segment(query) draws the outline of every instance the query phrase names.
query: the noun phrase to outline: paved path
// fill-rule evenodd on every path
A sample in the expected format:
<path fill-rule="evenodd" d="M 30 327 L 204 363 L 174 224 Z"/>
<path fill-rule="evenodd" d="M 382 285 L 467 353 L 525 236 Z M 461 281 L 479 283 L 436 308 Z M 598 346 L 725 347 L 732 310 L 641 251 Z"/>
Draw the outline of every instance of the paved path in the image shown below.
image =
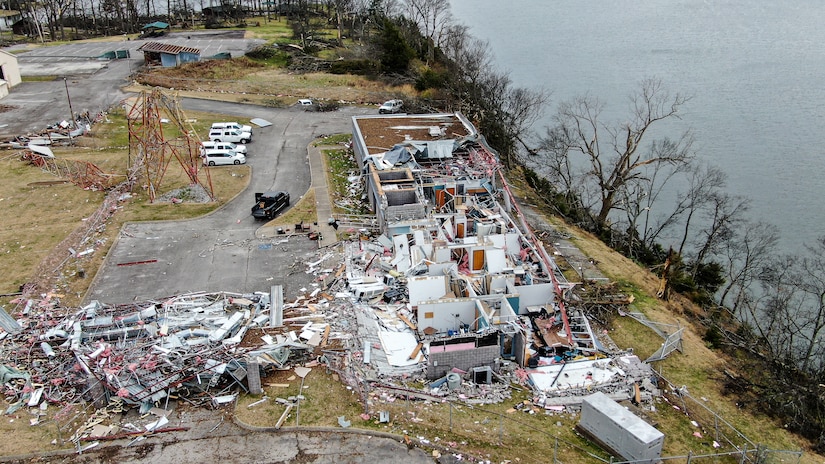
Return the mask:
<path fill-rule="evenodd" d="M 317 215 L 317 226 L 312 226 L 322 234 L 319 243 L 319 247 L 324 248 L 332 246 L 338 243 L 336 231 L 328 222 L 329 218 L 333 216 L 332 200 L 329 192 L 327 175 L 328 169 L 324 157 L 323 150 L 339 148 L 339 147 L 309 145 L 307 149 L 311 178 L 310 190 L 314 190 Z M 277 226 L 267 224 L 258 229 L 255 236 L 262 238 L 276 236 Z"/>

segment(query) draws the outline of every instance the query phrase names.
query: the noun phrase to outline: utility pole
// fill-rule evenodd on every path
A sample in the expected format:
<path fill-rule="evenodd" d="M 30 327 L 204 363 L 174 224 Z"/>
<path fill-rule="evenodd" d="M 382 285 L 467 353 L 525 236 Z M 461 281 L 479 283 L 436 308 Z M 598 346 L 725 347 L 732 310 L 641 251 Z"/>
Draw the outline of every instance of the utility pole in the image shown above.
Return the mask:
<path fill-rule="evenodd" d="M 75 130 L 76 128 L 77 130 L 77 122 L 75 118 L 71 102 L 68 85 L 66 76 L 65 78 L 64 76 L 64 83 L 66 90 L 68 103 L 70 111 L 70 119 Z"/>

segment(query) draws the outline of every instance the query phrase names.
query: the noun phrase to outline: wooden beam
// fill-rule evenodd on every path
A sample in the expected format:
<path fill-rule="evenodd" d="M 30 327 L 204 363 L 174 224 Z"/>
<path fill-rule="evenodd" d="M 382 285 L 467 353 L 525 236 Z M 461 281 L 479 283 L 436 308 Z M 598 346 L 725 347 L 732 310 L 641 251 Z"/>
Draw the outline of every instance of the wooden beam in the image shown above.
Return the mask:
<path fill-rule="evenodd" d="M 416 330 L 416 326 L 410 320 L 404 316 L 399 314 L 398 316 L 407 326 L 413 330 Z"/>
<path fill-rule="evenodd" d="M 418 343 L 418 344 L 414 350 L 409 357 L 409 359 L 416 359 L 420 351 L 423 347 L 423 343 Z"/>
<path fill-rule="evenodd" d="M 330 331 L 330 327 L 331 326 L 327 325 L 324 331 L 321 343 L 321 345 L 320 345 L 322 348 L 327 346 L 328 338 Z"/>
<path fill-rule="evenodd" d="M 291 410 L 293 406 L 291 403 L 286 405 L 286 408 L 282 415 L 277 422 L 275 426 L 276 429 L 280 429 L 283 424 L 287 418 L 289 413 Z"/>

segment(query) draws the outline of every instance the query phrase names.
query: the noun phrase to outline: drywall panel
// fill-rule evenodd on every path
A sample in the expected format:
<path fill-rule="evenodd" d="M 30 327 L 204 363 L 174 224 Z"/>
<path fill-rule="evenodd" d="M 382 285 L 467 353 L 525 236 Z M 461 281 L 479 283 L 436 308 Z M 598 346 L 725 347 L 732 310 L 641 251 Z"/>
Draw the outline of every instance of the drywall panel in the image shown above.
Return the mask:
<path fill-rule="evenodd" d="M 518 234 L 514 233 L 507 233 L 505 239 L 506 249 L 508 253 L 518 256 L 519 252 L 521 248 L 521 243 Z"/>
<path fill-rule="evenodd" d="M 410 303 L 414 305 L 423 302 L 440 299 L 446 295 L 448 291 L 448 281 L 447 276 L 424 276 L 410 277 L 407 284 L 408 288 L 409 298 Z"/>
<path fill-rule="evenodd" d="M 399 272 L 403 272 L 411 267 L 410 254 L 407 235 L 393 235 L 393 243 L 394 257 L 391 263 L 396 267 Z"/>
<path fill-rule="evenodd" d="M 505 235 L 501 234 L 491 234 L 486 237 L 490 242 L 491 240 L 492 244 L 498 248 L 504 248 L 506 244 L 506 240 Z"/>
<path fill-rule="evenodd" d="M 515 293 L 519 293 L 519 304 L 518 313 L 522 314 L 526 313 L 526 307 L 531 306 L 550 304 L 554 301 L 554 287 L 552 283 L 546 283 L 544 284 L 540 284 L 517 286 L 515 288 Z"/>
<path fill-rule="evenodd" d="M 457 264 L 454 262 L 446 262 L 442 263 L 433 263 L 428 266 L 429 272 L 427 273 L 431 276 L 438 276 L 447 275 L 451 272 L 457 272 Z"/>
<path fill-rule="evenodd" d="M 406 366 L 415 365 L 423 359 L 423 354 L 419 352 L 414 358 L 410 359 L 410 355 L 415 352 L 418 342 L 413 333 L 408 331 L 402 332 L 379 331 L 378 335 L 381 342 L 382 349 L 386 354 L 388 362 L 391 366 L 401 367 Z"/>
<path fill-rule="evenodd" d="M 508 281 L 512 279 L 512 277 L 507 275 L 499 274 L 497 275 L 492 275 L 488 276 L 489 280 L 488 285 L 488 290 L 490 294 L 497 293 L 506 293 Z"/>
<path fill-rule="evenodd" d="M 413 233 L 414 241 L 415 245 L 419 246 L 424 245 L 428 243 L 428 240 L 426 240 L 425 232 L 422 230 L 415 230 Z"/>
<path fill-rule="evenodd" d="M 447 218 L 443 223 L 441 228 L 449 241 L 453 241 L 453 240 L 455 236 L 453 224 L 451 219 Z"/>
<path fill-rule="evenodd" d="M 490 273 L 501 273 L 508 265 L 505 255 L 504 250 L 500 248 L 490 249 L 485 250 L 485 254 L 487 270 Z"/>
<path fill-rule="evenodd" d="M 451 250 L 446 246 L 437 246 L 434 250 L 433 256 L 433 260 L 438 263 L 445 263 L 451 261 Z"/>

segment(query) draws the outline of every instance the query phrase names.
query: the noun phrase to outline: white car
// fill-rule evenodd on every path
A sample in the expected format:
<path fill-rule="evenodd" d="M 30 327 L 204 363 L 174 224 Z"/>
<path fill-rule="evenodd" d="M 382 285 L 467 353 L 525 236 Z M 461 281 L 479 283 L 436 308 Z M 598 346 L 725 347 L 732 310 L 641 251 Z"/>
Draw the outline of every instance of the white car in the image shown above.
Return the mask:
<path fill-rule="evenodd" d="M 203 158 L 203 164 L 208 166 L 225 165 L 238 165 L 247 163 L 245 155 L 231 151 L 225 150 L 215 150 L 213 151 L 207 152 Z"/>
<path fill-rule="evenodd" d="M 403 100 L 390 100 L 383 103 L 379 108 L 379 113 L 382 114 L 388 113 L 392 114 L 400 112 L 403 106 Z"/>
<path fill-rule="evenodd" d="M 248 154 L 246 146 L 241 144 L 236 144 L 229 142 L 208 141 L 204 141 L 202 144 L 202 154 L 210 150 L 229 150 L 246 155 Z"/>
<path fill-rule="evenodd" d="M 209 134 L 209 138 L 211 141 L 224 142 L 228 142 L 244 144 L 250 142 L 252 139 L 252 134 L 248 132 L 242 131 L 235 129 L 212 129 Z"/>
<path fill-rule="evenodd" d="M 299 99 L 297 103 L 297 106 L 302 108 L 306 111 L 317 111 L 318 107 L 317 103 L 310 99 Z"/>
<path fill-rule="evenodd" d="M 232 129 L 237 130 L 243 132 L 247 132 L 252 133 L 252 127 L 248 125 L 242 125 L 236 122 L 217 122 L 212 124 L 211 129 Z"/>

